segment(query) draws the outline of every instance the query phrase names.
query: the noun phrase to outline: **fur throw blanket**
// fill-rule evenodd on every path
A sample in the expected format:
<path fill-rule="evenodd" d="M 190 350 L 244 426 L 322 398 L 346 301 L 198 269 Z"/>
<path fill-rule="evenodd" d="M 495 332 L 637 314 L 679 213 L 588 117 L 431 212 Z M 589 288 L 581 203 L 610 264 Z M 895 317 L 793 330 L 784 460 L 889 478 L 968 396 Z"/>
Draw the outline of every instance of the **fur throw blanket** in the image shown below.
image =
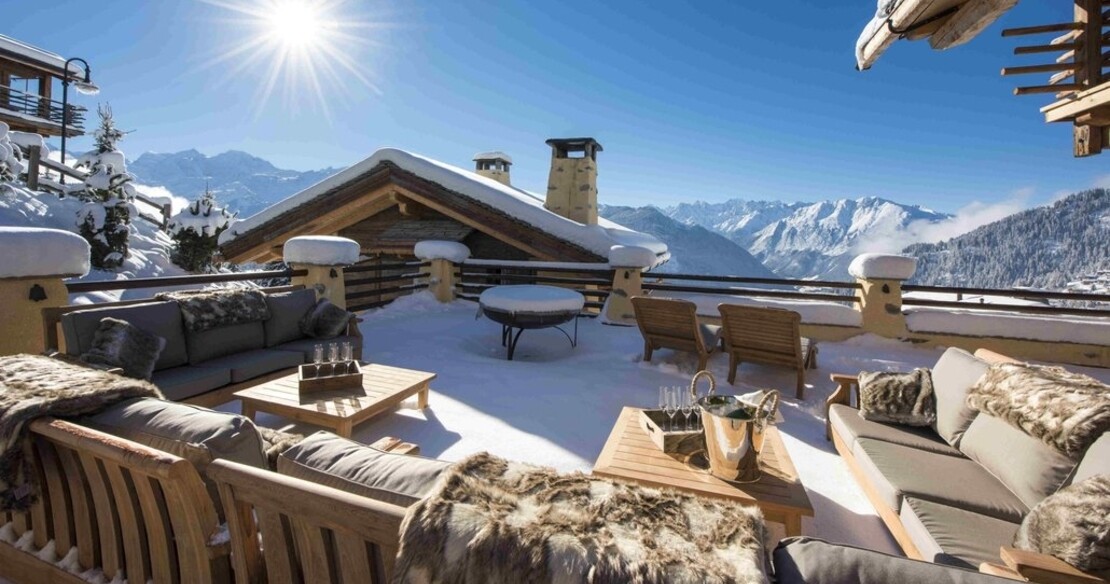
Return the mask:
<path fill-rule="evenodd" d="M 934 423 L 936 416 L 936 405 L 930 369 L 917 368 L 908 373 L 886 372 L 861 372 L 858 377 L 860 396 L 860 416 L 868 420 L 914 426 L 928 426 Z"/>
<path fill-rule="evenodd" d="M 993 365 L 969 391 L 966 402 L 969 408 L 997 417 L 1077 461 L 1092 443 L 1110 428 L 1110 387 L 1089 376 L 1078 374 L 1059 367 L 1049 367 L 1020 363 L 1003 363 Z"/>
<path fill-rule="evenodd" d="M 220 327 L 266 320 L 270 318 L 269 307 L 264 293 L 258 290 L 248 289 L 235 290 L 190 291 L 176 292 L 165 292 L 157 294 L 155 298 L 161 300 L 172 300 L 178 303 L 186 329 L 193 332 L 200 332 Z"/>
<path fill-rule="evenodd" d="M 161 392 L 150 383 L 42 356 L 30 355 L 0 356 L 0 510 L 26 511 L 34 501 L 37 491 L 29 461 L 24 459 L 24 441 L 27 425 L 39 417 L 68 417 L 92 414 L 116 402 L 137 397 L 163 398 Z"/>
<path fill-rule="evenodd" d="M 760 510 L 726 501 L 704 498 L 573 473 L 562 475 L 551 469 L 507 461 L 483 452 L 461 461 L 443 473 L 429 496 L 410 507 L 401 528 L 401 541 L 393 582 L 426 584 L 476 582 L 496 584 L 584 582 L 601 583 L 765 583 L 765 527 Z"/>
<path fill-rule="evenodd" d="M 1110 475 L 1102 473 L 1064 488 L 1038 503 L 1024 519 L 1014 539 L 1014 547 L 1052 555 L 1084 571 L 1091 572 L 1103 578 L 1110 578 Z"/>

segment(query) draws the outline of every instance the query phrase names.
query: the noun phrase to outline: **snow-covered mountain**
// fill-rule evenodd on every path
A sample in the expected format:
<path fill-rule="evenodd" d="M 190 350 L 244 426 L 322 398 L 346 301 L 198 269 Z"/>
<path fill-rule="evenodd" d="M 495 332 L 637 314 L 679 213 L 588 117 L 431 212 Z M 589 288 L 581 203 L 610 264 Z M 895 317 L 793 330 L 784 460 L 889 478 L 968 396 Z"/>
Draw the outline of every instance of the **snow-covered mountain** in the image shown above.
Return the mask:
<path fill-rule="evenodd" d="M 176 195 L 192 200 L 203 193 L 207 184 L 221 205 L 238 212 L 240 217 L 246 217 L 337 172 L 340 169 L 330 168 L 302 172 L 277 168 L 267 161 L 244 152 L 234 150 L 208 157 L 194 149 L 173 153 L 145 153 L 128 165 L 129 171 L 136 176 L 139 183 L 165 187 Z"/>
<path fill-rule="evenodd" d="M 736 199 L 720 203 L 684 203 L 661 210 L 668 216 L 684 223 L 702 226 L 722 234 L 746 249 L 766 266 L 784 277 L 840 279 L 847 279 L 847 265 L 855 255 L 877 240 L 895 239 L 912 224 L 919 222 L 935 222 L 947 219 L 948 215 L 917 206 L 901 204 L 875 197 L 815 202 L 751 201 Z"/>

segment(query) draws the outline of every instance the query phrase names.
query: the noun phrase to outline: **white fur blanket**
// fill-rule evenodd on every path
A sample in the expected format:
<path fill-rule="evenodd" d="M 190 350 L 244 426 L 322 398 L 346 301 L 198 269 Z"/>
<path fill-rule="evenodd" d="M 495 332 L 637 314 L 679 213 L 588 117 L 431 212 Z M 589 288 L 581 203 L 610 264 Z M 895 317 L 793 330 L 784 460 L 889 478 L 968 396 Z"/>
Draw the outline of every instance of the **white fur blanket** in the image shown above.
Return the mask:
<path fill-rule="evenodd" d="M 580 473 L 560 474 L 551 469 L 511 462 L 481 452 L 458 463 L 441 476 L 431 495 L 410 508 L 402 527 L 401 545 L 393 582 L 426 584 L 475 582 L 492 583 L 721 583 L 753 584 L 766 582 L 765 526 L 760 510 L 733 503 L 587 476 Z"/>

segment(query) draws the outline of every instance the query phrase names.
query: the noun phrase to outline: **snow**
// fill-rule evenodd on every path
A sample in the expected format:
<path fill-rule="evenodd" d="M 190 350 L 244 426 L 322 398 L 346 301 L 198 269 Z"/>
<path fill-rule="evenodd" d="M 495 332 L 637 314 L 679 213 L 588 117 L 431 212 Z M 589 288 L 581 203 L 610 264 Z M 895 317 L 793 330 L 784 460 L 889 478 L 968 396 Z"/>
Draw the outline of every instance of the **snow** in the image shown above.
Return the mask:
<path fill-rule="evenodd" d="M 978 295 L 915 291 L 903 293 L 903 299 L 914 299 L 959 302 L 970 304 L 993 304 L 1019 306 L 1049 306 L 1049 302 L 1030 299 L 1019 298 L 1010 296 L 988 295 Z M 1014 293 L 1019 294 L 1020 290 Z"/>
<path fill-rule="evenodd" d="M 487 160 L 502 160 L 510 164 L 513 162 L 511 156 L 501 151 L 488 151 L 486 152 L 480 152 L 474 155 L 472 160 L 476 161 Z"/>
<path fill-rule="evenodd" d="M 283 258 L 286 264 L 333 266 L 353 265 L 359 261 L 360 246 L 356 241 L 346 238 L 334 236 L 298 236 L 290 239 L 284 244 L 283 253 Z"/>
<path fill-rule="evenodd" d="M 32 147 L 38 147 L 43 155 L 48 155 L 50 151 L 45 140 L 41 135 L 33 133 L 16 131 L 9 131 L 8 136 L 12 143 L 17 145 L 25 150 Z"/>
<path fill-rule="evenodd" d="M 479 266 L 486 265 L 500 267 L 518 267 L 524 269 L 528 269 L 541 270 L 545 268 L 562 269 L 605 270 L 609 269 L 609 263 L 569 262 L 521 261 L 517 260 L 500 260 L 478 259 L 471 258 L 466 260 L 464 264 Z"/>
<path fill-rule="evenodd" d="M 862 314 L 851 306 L 834 302 L 799 300 L 751 296 L 728 296 L 717 294 L 704 294 L 676 292 L 668 292 L 665 296 L 688 300 L 697 304 L 697 314 L 702 316 L 719 317 L 718 305 L 723 303 L 750 306 L 761 306 L 787 309 L 800 313 L 802 324 L 841 326 L 858 328 L 862 326 Z"/>
<path fill-rule="evenodd" d="M 889 254 L 873 253 L 865 253 L 857 256 L 851 263 L 848 270 L 850 275 L 856 278 L 872 279 L 908 280 L 916 270 L 917 259 L 915 257 Z"/>
<path fill-rule="evenodd" d="M 64 70 L 66 59 L 59 55 L 28 44 L 4 35 L 0 35 L 0 49 L 7 51 L 26 58 L 40 65 L 55 68 L 60 72 Z M 69 64 L 69 71 L 83 78 L 84 70 L 77 62 Z"/>
<path fill-rule="evenodd" d="M 584 296 L 575 291 L 560 287 L 541 285 L 503 285 L 489 288 L 481 293 L 479 300 L 480 306 L 503 312 L 515 313 L 520 312 L 536 314 L 570 312 L 580 311 L 584 305 Z"/>
<path fill-rule="evenodd" d="M 222 246 L 230 242 L 239 235 L 258 227 L 280 215 L 316 199 L 370 171 L 382 163 L 388 162 L 468 198 L 493 207 L 531 226 L 583 247 L 601 257 L 607 257 L 610 248 L 614 245 L 638 246 L 650 249 L 657 255 L 656 266 L 669 259 L 666 244 L 652 236 L 631 230 L 604 219 L 599 219 L 597 225 L 587 225 L 559 216 L 544 208 L 544 198 L 534 194 L 441 162 L 395 148 L 382 148 L 366 159 L 240 222 L 222 234 L 219 241 Z"/>
<path fill-rule="evenodd" d="M 651 250 L 646 248 L 634 246 L 615 245 L 610 248 L 608 255 L 609 265 L 615 268 L 621 267 L 626 268 L 635 268 L 646 269 L 655 266 L 657 261 L 656 254 Z"/>
<path fill-rule="evenodd" d="M 184 209 L 172 216 L 167 226 L 167 230 L 173 235 L 177 236 L 186 231 L 191 231 L 197 235 L 211 237 L 230 226 L 234 220 L 234 215 L 223 208 L 216 206 L 216 202 L 213 197 L 205 195 L 189 205 Z M 162 201 L 172 205 L 172 197 L 168 197 Z"/>
<path fill-rule="evenodd" d="M 1066 342 L 1106 346 L 1110 345 L 1110 319 L 1090 317 L 1057 315 L 1047 316 L 1013 313 L 996 310 L 984 310 L 923 307 L 904 307 L 907 327 L 911 332 L 996 337 L 1051 342 Z"/>
<path fill-rule="evenodd" d="M 414 254 L 418 259 L 423 260 L 443 259 L 455 263 L 461 263 L 468 259 L 470 255 L 470 249 L 465 245 L 456 241 L 425 240 L 417 243 L 414 248 Z"/>
<path fill-rule="evenodd" d="M 82 237 L 71 232 L 57 229 L 24 227 L 0 226 L 0 249 L 4 250 L 0 258 L 0 278 L 32 277 L 41 276 L 85 276 L 90 270 L 89 258 L 90 246 Z"/>

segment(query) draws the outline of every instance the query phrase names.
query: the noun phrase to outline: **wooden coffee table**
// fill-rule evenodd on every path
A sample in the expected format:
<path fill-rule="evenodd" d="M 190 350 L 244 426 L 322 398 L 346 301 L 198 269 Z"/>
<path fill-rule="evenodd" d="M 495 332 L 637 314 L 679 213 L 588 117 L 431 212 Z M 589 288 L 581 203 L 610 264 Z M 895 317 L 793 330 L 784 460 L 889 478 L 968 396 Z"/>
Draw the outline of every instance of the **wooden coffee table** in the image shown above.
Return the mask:
<path fill-rule="evenodd" d="M 650 486 L 675 488 L 702 496 L 724 498 L 760 507 L 766 520 L 783 523 L 787 536 L 801 535 L 801 516 L 814 516 L 812 506 L 776 428 L 770 427 L 765 437 L 764 450 L 760 457 L 761 479 L 753 483 L 733 483 L 716 478 L 708 472 L 691 468 L 678 457 L 663 453 L 651 440 L 639 424 L 639 408 L 625 407 L 619 417 L 593 468 L 594 475 L 631 481 Z"/>
<path fill-rule="evenodd" d="M 374 416 L 391 409 L 413 395 L 417 395 L 417 407 L 422 410 L 427 406 L 430 381 L 436 378 L 437 374 L 376 364 L 362 364 L 363 379 L 362 388 L 311 393 L 303 397 L 299 393 L 296 373 L 273 380 L 235 393 L 235 397 L 242 401 L 242 414 L 254 420 L 257 411 L 269 413 L 331 429 L 338 435 L 350 438 L 354 426 Z"/>

